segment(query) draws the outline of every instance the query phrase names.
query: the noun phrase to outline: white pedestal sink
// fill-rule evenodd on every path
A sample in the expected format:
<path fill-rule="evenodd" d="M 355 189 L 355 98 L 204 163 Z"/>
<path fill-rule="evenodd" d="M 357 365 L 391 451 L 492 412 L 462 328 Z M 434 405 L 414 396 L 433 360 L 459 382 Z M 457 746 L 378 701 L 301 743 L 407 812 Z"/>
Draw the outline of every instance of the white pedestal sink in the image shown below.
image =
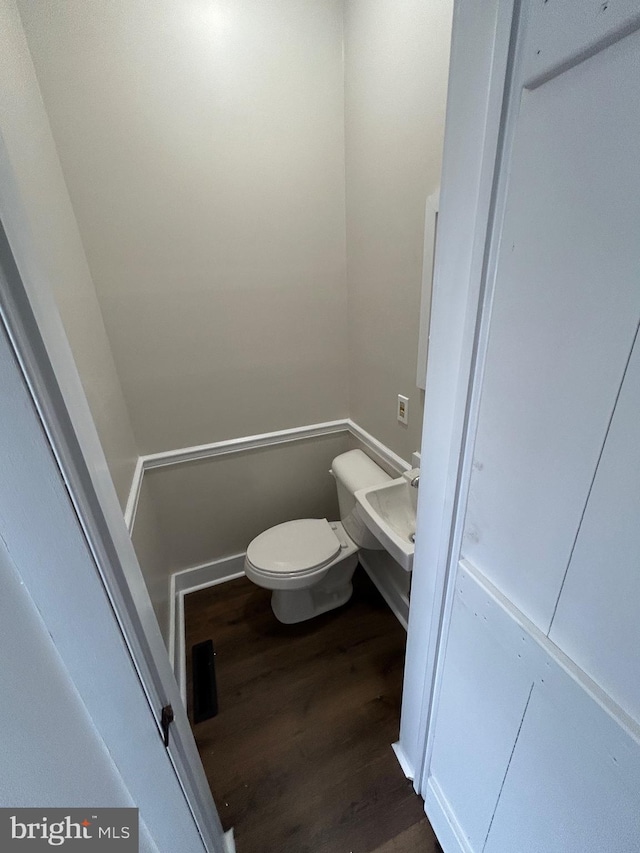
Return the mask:
<path fill-rule="evenodd" d="M 399 565 L 407 571 L 412 571 L 416 522 L 417 488 L 409 483 L 419 475 L 419 471 L 415 469 L 405 473 L 400 477 L 380 485 L 360 490 L 355 493 L 358 513 L 367 527 Z"/>

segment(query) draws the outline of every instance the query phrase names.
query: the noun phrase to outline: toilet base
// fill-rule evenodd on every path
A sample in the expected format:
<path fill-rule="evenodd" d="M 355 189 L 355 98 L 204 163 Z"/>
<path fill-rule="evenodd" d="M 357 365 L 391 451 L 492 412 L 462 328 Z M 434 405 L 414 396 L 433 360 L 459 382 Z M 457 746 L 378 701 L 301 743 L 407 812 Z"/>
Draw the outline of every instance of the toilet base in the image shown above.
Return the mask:
<path fill-rule="evenodd" d="M 357 554 L 352 554 L 331 568 L 319 583 L 298 590 L 277 589 L 272 592 L 271 605 L 274 614 L 280 623 L 293 624 L 304 621 L 341 606 L 349 600 L 353 591 L 351 579 L 358 563 Z"/>

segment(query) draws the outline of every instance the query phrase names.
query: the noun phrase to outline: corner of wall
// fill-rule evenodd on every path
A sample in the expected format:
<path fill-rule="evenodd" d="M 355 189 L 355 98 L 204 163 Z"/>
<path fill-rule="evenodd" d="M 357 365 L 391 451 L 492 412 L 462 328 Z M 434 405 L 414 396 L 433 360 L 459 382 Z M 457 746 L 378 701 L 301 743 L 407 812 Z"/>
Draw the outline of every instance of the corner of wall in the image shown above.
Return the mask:
<path fill-rule="evenodd" d="M 345 38 L 345 97 L 347 274 L 350 401 L 350 418 L 405 459 L 420 447 L 424 396 L 416 385 L 425 207 L 428 192 L 439 180 L 448 71 L 448 31 L 450 25 L 452 0 L 440 0 L 426 6 L 418 0 L 408 0 L 400 6 L 393 0 L 371 3 L 355 2 L 346 3 Z M 396 419 L 397 394 L 409 396 L 409 426 L 401 426 Z"/>
<path fill-rule="evenodd" d="M 17 5 L 8 0 L 0 9 L 2 44 L 0 67 L 5 84 L 0 95 L 0 130 L 4 146 L 6 163 L 14 188 L 13 194 L 6 188 L 1 197 L 3 220 L 19 267 L 32 290 L 50 287 L 57 307 L 121 505 L 125 505 L 138 454 L 129 416 L 81 238 Z"/>

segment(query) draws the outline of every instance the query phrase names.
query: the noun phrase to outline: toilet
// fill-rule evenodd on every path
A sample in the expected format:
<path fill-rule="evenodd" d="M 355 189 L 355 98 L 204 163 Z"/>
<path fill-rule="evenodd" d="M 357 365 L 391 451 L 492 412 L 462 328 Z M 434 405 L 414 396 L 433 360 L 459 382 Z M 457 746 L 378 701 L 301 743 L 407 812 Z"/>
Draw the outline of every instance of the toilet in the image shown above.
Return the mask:
<path fill-rule="evenodd" d="M 337 456 L 332 463 L 331 474 L 335 477 L 341 521 L 314 518 L 292 520 L 275 526 L 258 535 L 248 546 L 245 561 L 245 575 L 257 585 L 272 590 L 271 605 L 276 618 L 282 623 L 291 624 L 304 621 L 346 603 L 352 595 L 351 580 L 358 562 L 358 549 L 382 550 L 382 546 L 368 530 L 356 512 L 355 492 L 361 489 L 382 484 L 390 480 L 390 476 L 360 450 L 352 450 Z"/>

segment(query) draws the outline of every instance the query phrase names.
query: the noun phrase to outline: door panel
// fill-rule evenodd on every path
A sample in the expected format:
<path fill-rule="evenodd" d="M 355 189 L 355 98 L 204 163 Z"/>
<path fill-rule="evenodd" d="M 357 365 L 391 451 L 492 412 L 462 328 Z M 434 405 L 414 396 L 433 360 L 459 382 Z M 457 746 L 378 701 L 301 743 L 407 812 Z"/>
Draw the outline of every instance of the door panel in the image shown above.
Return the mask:
<path fill-rule="evenodd" d="M 534 88 L 619 40 L 640 27 L 640 11 L 636 0 L 580 0 L 579 4 L 572 0 L 543 0 L 535 4 L 529 4 L 530 14 L 523 60 L 522 79 L 526 88 Z"/>
<path fill-rule="evenodd" d="M 505 643 L 499 627 L 487 623 L 501 618 L 490 610 L 490 603 L 467 576 L 461 575 L 457 586 L 446 656 L 447 664 L 438 708 L 437 725 L 430 768 L 430 786 L 435 784 L 454 810 L 459 830 L 473 850 L 480 850 L 486 837 L 532 685 L 531 675 L 522 657 L 521 642 Z"/>
<path fill-rule="evenodd" d="M 624 381 L 576 543 L 549 637 L 560 647 L 640 724 L 640 620 L 639 616 L 640 586 L 640 439 L 639 429 L 640 399 L 640 344 L 636 343 Z"/>
<path fill-rule="evenodd" d="M 471 561 L 542 630 L 548 630 L 640 316 L 640 163 L 634 141 L 640 140 L 640 112 L 636 109 L 640 87 L 640 36 L 633 34 L 532 91 L 522 92 L 511 160 L 509 184 L 498 256 L 487 354 L 464 533 L 463 556 Z"/>
<path fill-rule="evenodd" d="M 610 752 L 603 748 L 601 727 L 609 725 L 604 712 L 587 728 L 575 720 L 572 701 L 567 701 L 556 685 L 537 684 L 532 695 L 483 853 L 567 853 L 572 850 L 581 853 L 637 853 L 640 836 L 640 812 L 638 802 L 640 755 L 636 745 L 634 758 L 635 773 L 622 773 L 619 768 L 615 749 Z M 583 703 L 584 699 L 573 693 L 573 702 Z M 626 750 L 629 744 L 622 741 L 619 749 Z"/>

